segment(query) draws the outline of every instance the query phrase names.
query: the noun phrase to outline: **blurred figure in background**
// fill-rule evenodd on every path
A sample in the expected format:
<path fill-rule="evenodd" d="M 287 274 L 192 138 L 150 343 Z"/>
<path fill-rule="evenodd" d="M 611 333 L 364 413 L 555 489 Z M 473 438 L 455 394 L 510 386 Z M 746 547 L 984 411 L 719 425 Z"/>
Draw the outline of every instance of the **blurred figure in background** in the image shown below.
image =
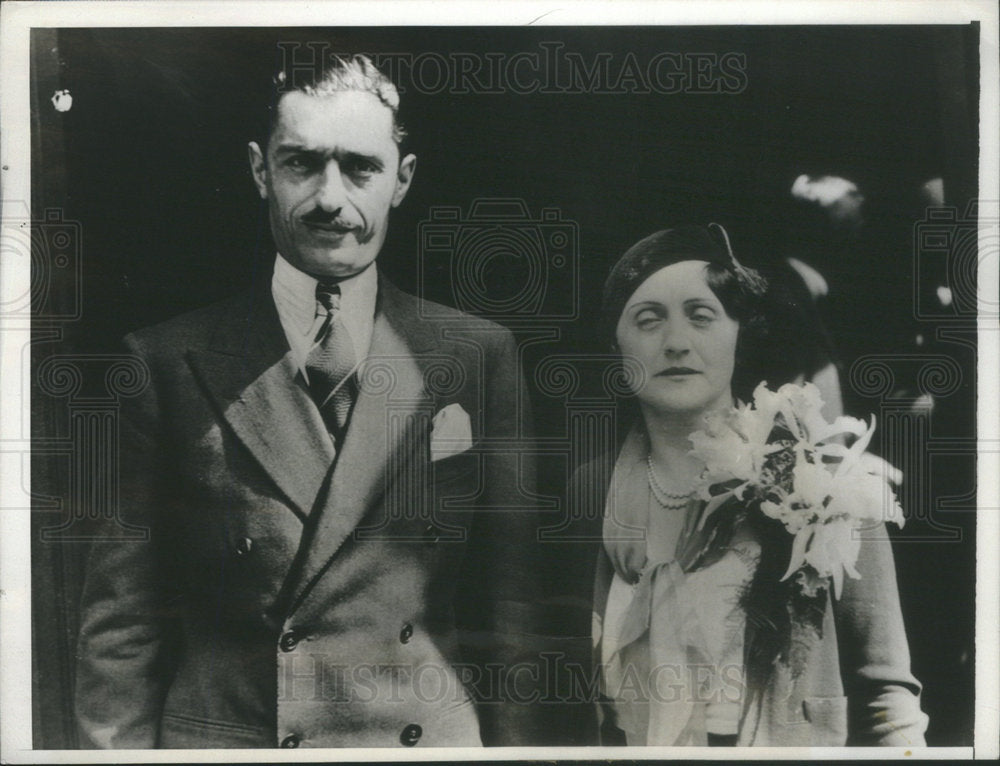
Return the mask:
<path fill-rule="evenodd" d="M 969 495 L 976 487 L 974 462 L 965 454 L 936 455 L 933 440 L 967 441 L 975 431 L 975 329 L 962 331 L 963 286 L 954 280 L 975 278 L 961 270 L 960 259 L 975 264 L 975 228 L 962 245 L 962 210 L 955 211 L 955 224 L 942 224 L 950 233 L 947 258 L 936 261 L 922 257 L 921 224 L 940 214 L 948 221 L 946 185 L 931 166 L 907 174 L 875 175 L 830 166 L 827 173 L 789 173 L 773 247 L 774 261 L 762 270 L 772 284 L 768 295 L 771 332 L 789 335 L 776 349 L 798 338 L 797 358 L 787 359 L 787 374 L 798 369 L 826 392 L 837 388 L 847 415 L 879 418 L 880 429 L 870 448 L 903 469 L 904 479 L 899 495 L 907 516 L 907 528 L 894 545 L 900 576 L 900 598 L 909 631 L 914 673 L 925 682 L 924 704 L 931 721 L 927 734 L 929 744 L 953 742 L 958 731 L 971 743 L 972 700 L 961 690 L 971 688 L 974 650 L 974 593 L 954 589 L 955 581 L 975 581 L 975 520 Z M 867 359 L 891 369 L 891 389 L 877 394 L 851 383 Z M 921 371 L 942 360 L 959 373 L 954 385 L 931 385 Z M 946 577 L 927 576 L 933 572 L 948 572 Z"/>

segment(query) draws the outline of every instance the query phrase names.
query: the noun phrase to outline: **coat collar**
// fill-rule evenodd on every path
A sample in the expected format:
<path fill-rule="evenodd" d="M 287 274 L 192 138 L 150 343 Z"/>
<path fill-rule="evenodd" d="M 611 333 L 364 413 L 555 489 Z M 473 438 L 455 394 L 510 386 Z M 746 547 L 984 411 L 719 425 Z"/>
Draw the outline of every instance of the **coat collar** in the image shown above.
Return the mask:
<path fill-rule="evenodd" d="M 249 293 L 228 303 L 207 348 L 188 351 L 187 358 L 189 365 L 224 419 L 282 493 L 291 507 L 302 520 L 306 517 L 334 455 L 333 448 L 318 411 L 299 378 L 267 284 L 263 281 Z"/>
<path fill-rule="evenodd" d="M 309 516 L 334 462 L 335 450 L 319 413 L 297 371 L 272 298 L 269 280 L 261 280 L 252 291 L 228 303 L 207 348 L 188 351 L 188 363 L 227 423 L 279 489 L 295 513 L 303 520 Z M 437 347 L 434 330 L 421 321 L 418 299 L 401 291 L 380 274 L 371 350 L 365 366 L 369 378 L 392 370 L 402 385 L 416 390 L 417 374 L 401 361 Z M 350 454 L 361 438 L 356 432 L 371 430 L 380 413 L 372 407 L 372 396 L 362 389 L 338 465 L 351 464 Z M 369 449 L 364 451 L 369 458 L 382 454 Z"/>

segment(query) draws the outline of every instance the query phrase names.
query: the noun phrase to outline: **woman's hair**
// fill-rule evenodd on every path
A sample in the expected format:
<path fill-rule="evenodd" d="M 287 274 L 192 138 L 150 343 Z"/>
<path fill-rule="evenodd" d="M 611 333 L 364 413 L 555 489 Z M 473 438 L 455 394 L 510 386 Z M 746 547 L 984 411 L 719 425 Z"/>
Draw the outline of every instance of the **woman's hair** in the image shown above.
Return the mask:
<path fill-rule="evenodd" d="M 709 224 L 708 228 L 692 225 L 659 231 L 641 240 L 627 250 L 612 269 L 604 285 L 602 297 L 602 334 L 616 351 L 615 333 L 617 325 L 629 297 L 653 274 L 672 264 L 690 260 L 706 261 L 706 282 L 718 299 L 729 317 L 739 322 L 739 333 L 736 350 L 736 363 L 732 385 L 734 395 L 745 401 L 750 397 L 755 386 L 762 380 L 763 364 L 759 350 L 766 335 L 766 327 L 761 308 L 767 283 L 755 270 L 742 266 L 732 253 L 726 231 L 719 224 Z"/>
<path fill-rule="evenodd" d="M 745 402 L 752 398 L 753 389 L 766 377 L 766 357 L 762 350 L 768 335 L 768 326 L 762 311 L 762 299 L 768 283 L 755 271 L 741 266 L 738 271 L 710 261 L 706 266 L 706 282 L 718 299 L 729 317 L 739 322 L 739 332 L 736 345 L 732 390 L 735 397 Z"/>

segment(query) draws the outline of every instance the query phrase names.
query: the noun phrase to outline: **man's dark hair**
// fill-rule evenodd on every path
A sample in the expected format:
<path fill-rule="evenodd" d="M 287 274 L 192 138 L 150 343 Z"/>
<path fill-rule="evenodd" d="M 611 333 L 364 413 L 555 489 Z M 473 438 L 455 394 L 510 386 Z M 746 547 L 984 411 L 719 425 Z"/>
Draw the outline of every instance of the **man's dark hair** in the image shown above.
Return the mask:
<path fill-rule="evenodd" d="M 345 57 L 335 56 L 321 69 L 302 68 L 288 72 L 283 69 L 273 75 L 269 102 L 267 106 L 267 121 L 262 139 L 258 142 L 266 156 L 267 146 L 278 118 L 278 104 L 285 94 L 296 91 L 313 96 L 324 96 L 346 91 L 368 92 L 375 96 L 391 111 L 393 122 L 392 135 L 399 148 L 401 157 L 407 133 L 399 119 L 400 98 L 395 84 L 377 68 L 370 58 L 362 53 Z"/>

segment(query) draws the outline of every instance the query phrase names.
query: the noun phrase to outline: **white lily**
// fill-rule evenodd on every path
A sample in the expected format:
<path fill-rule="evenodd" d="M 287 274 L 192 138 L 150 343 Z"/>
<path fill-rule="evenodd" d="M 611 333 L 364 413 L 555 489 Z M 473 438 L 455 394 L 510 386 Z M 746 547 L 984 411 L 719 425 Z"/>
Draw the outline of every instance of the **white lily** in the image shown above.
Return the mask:
<path fill-rule="evenodd" d="M 705 430 L 692 434 L 693 454 L 705 461 L 701 496 L 706 502 L 700 521 L 701 525 L 722 504 L 732 498 L 758 500 L 761 513 L 780 522 L 793 537 L 790 560 L 782 581 L 797 573 L 803 592 L 814 595 L 822 582 L 829 581 L 835 598 L 839 598 L 845 577 L 860 578 L 856 565 L 861 538 L 855 533 L 870 521 L 891 521 L 903 527 L 903 512 L 890 486 L 902 482 L 902 473 L 884 460 L 866 451 L 877 427 L 874 415 L 869 423 L 843 415 L 828 423 L 821 413 L 823 401 L 816 386 L 787 384 L 772 393 L 763 382 L 755 389 L 752 407 L 742 404 L 726 413 L 715 413 L 706 420 Z M 777 423 L 783 423 L 793 442 L 768 443 Z M 850 447 L 830 439 L 846 434 L 856 438 Z M 711 495 L 710 488 L 724 482 L 733 485 L 723 493 Z M 771 457 L 782 450 L 786 455 Z"/>

